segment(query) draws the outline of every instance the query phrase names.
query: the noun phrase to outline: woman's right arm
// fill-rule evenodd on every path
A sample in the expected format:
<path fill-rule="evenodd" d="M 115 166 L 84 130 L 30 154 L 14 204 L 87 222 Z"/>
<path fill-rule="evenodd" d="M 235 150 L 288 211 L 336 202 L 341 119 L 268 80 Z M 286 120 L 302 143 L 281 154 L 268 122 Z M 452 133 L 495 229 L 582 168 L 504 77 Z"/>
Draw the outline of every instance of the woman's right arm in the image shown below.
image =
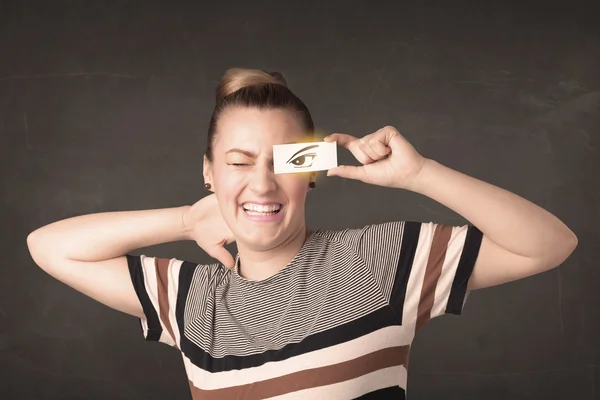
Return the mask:
<path fill-rule="evenodd" d="M 192 239 L 191 229 L 187 229 L 183 214 L 190 209 L 190 205 L 172 208 L 135 211 L 124 211 L 89 214 L 58 221 L 42 227 L 30 233 L 27 238 L 27 244 L 31 255 L 36 264 L 52 276 L 82 293 L 114 309 L 142 318 L 144 314 L 132 284 L 125 255 L 133 250 L 163 243 Z"/>

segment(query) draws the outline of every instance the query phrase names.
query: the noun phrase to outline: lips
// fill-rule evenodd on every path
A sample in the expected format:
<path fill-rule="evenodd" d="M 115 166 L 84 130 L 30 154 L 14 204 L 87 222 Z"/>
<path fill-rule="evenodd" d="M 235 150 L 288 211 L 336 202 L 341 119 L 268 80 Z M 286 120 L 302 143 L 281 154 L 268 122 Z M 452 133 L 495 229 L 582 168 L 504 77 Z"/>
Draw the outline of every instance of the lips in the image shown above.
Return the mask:
<path fill-rule="evenodd" d="M 268 205 L 275 206 L 279 207 L 277 211 L 270 212 L 268 211 L 254 211 L 245 209 L 244 206 L 249 203 L 244 203 L 240 206 L 241 212 L 246 219 L 255 223 L 277 223 L 282 220 L 284 214 L 283 211 L 285 207 L 283 205 L 275 203 L 265 204 L 265 206 Z"/>
<path fill-rule="evenodd" d="M 241 203 L 243 205 L 247 204 L 251 205 L 264 206 L 273 205 L 277 205 L 281 206 L 281 203 L 275 202 L 260 202 L 246 201 Z"/>

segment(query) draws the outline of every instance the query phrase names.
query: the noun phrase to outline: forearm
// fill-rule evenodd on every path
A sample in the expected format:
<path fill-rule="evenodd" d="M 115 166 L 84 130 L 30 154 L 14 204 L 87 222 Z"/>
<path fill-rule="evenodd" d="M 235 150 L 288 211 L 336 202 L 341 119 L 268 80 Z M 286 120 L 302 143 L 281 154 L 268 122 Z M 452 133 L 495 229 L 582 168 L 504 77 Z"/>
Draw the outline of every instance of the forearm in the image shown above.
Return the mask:
<path fill-rule="evenodd" d="M 84 215 L 55 222 L 37 229 L 28 236 L 27 241 L 31 253 L 41 254 L 45 257 L 61 257 L 81 261 L 100 261 L 124 255 L 132 250 L 157 244 L 189 239 L 187 230 L 183 227 L 182 212 L 188 206 L 180 207 L 149 210 L 109 212 Z"/>
<path fill-rule="evenodd" d="M 546 257 L 573 245 L 577 240 L 573 232 L 555 216 L 529 201 L 513 193 L 446 167 L 435 161 L 429 159 L 409 189 L 433 199 L 458 213 L 479 229 L 499 246 L 513 253 L 528 257 Z"/>

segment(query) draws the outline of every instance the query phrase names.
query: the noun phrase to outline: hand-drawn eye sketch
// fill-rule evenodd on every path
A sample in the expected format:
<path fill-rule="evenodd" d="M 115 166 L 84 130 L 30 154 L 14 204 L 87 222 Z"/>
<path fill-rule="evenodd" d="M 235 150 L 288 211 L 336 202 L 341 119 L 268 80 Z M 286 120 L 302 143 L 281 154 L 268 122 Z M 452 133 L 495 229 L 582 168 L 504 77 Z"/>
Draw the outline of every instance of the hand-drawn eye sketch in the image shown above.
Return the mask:
<path fill-rule="evenodd" d="M 319 145 L 312 145 L 304 148 L 300 150 L 293 154 L 287 162 L 289 165 L 290 161 L 296 168 L 307 168 L 311 167 L 314 159 L 318 155 L 315 152 L 311 153 L 298 154 L 303 152 L 317 147 L 318 149 Z M 310 164 L 306 165 L 307 162 L 310 162 Z M 311 160 L 307 161 L 307 159 L 308 158 Z"/>
<path fill-rule="evenodd" d="M 311 143 L 298 143 L 278 145 L 273 145 L 273 156 L 274 170 L 275 174 L 306 172 L 326 170 L 337 167 L 337 147 L 335 142 L 315 142 Z"/>

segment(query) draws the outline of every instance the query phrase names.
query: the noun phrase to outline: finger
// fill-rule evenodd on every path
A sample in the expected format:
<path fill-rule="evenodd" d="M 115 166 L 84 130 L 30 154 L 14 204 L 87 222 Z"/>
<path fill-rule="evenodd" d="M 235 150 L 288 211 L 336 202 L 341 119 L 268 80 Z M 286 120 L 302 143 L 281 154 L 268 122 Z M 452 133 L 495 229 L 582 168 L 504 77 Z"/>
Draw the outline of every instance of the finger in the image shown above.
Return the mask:
<path fill-rule="evenodd" d="M 235 262 L 233 256 L 225 248 L 221 247 L 218 247 L 213 249 L 209 255 L 218 260 L 226 267 L 229 269 L 233 269 L 235 264 Z"/>
<path fill-rule="evenodd" d="M 372 160 L 371 162 L 377 161 L 381 158 L 373 148 L 372 149 L 371 143 L 374 139 L 372 137 L 366 136 L 359 140 L 359 148 Z"/>
<path fill-rule="evenodd" d="M 327 176 L 336 176 L 344 178 L 359 180 L 367 183 L 365 173 L 363 167 L 351 166 L 338 166 L 327 171 Z"/>
<path fill-rule="evenodd" d="M 381 159 L 388 155 L 391 152 L 391 148 L 386 145 L 379 137 L 373 137 L 368 140 L 367 145 L 370 149 L 373 154 L 378 158 L 376 159 Z"/>
<path fill-rule="evenodd" d="M 372 158 L 361 148 L 359 139 L 356 138 L 350 135 L 338 133 L 334 133 L 326 138 L 324 138 L 324 141 L 337 141 L 337 144 L 344 147 L 348 149 L 359 162 L 365 165 L 372 163 L 376 160 Z"/>
<path fill-rule="evenodd" d="M 356 139 L 348 145 L 348 149 L 358 161 L 364 165 L 370 164 L 376 161 L 376 158 L 373 158 L 372 155 L 367 152 L 368 148 L 363 145 L 364 142 L 363 139 Z"/>
<path fill-rule="evenodd" d="M 337 144 L 343 147 L 347 148 L 351 145 L 350 144 L 354 142 L 358 139 L 350 135 L 339 133 L 334 133 L 322 139 L 326 142 L 337 142 Z"/>
<path fill-rule="evenodd" d="M 381 141 L 388 147 L 393 151 L 395 150 L 400 151 L 400 143 L 406 140 L 402 136 L 397 129 L 392 126 L 387 126 L 382 128 L 377 132 L 381 137 Z"/>
<path fill-rule="evenodd" d="M 359 144 L 357 144 L 350 150 L 356 159 L 364 165 L 367 165 L 373 163 L 377 160 L 377 158 L 373 158 L 368 152 L 367 154 L 366 148 Z"/>

